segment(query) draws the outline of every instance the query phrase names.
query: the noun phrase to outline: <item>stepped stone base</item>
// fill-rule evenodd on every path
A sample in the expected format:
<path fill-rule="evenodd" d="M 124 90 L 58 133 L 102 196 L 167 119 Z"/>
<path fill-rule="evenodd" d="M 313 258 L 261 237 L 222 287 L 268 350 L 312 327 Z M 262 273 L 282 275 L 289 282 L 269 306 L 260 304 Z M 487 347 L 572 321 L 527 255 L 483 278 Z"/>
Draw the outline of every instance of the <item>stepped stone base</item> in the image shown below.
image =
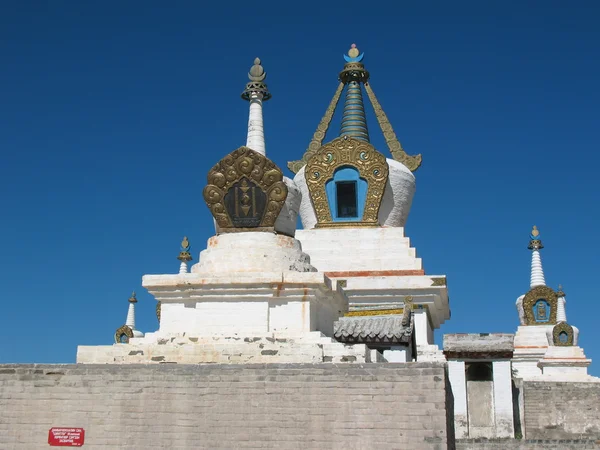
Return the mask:
<path fill-rule="evenodd" d="M 138 364 L 161 363 L 200 364 L 216 363 L 221 364 L 290 363 L 361 363 L 385 361 L 380 353 L 374 353 L 363 344 L 347 345 L 335 341 L 318 332 L 300 334 L 276 333 L 248 336 L 209 336 L 173 335 L 161 336 L 155 333 L 139 339 L 131 339 L 129 344 L 115 344 L 111 346 L 78 346 L 77 363 L 90 364 Z"/>

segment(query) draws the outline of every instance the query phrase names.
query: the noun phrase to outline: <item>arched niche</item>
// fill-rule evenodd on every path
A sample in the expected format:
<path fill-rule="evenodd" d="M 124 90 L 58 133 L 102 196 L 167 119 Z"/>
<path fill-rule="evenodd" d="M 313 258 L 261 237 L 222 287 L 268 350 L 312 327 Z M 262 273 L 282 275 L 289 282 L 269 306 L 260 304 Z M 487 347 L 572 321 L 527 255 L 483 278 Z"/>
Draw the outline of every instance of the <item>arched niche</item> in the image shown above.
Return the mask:
<path fill-rule="evenodd" d="M 368 183 L 365 179 L 360 177 L 359 171 L 355 168 L 351 166 L 343 166 L 336 169 L 332 178 L 326 182 L 325 186 L 333 222 L 358 221 L 363 217 L 367 191 Z"/>
<path fill-rule="evenodd" d="M 547 286 L 538 286 L 531 289 L 525 296 L 522 302 L 526 325 L 552 325 L 556 324 L 557 303 L 557 293 Z"/>
<path fill-rule="evenodd" d="M 389 167 L 385 157 L 369 143 L 351 137 L 343 136 L 323 145 L 307 162 L 304 174 L 310 197 L 317 220 L 316 227 L 339 227 L 347 223 L 353 226 L 379 226 L 378 214 L 389 176 Z"/>

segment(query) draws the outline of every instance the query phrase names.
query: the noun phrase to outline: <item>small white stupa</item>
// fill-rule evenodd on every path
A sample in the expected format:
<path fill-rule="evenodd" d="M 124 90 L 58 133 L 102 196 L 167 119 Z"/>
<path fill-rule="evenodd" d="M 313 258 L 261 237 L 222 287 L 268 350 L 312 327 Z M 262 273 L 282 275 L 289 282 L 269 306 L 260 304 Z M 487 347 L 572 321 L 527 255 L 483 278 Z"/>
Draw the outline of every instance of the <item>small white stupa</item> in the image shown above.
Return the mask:
<path fill-rule="evenodd" d="M 557 292 L 550 288 L 546 284 L 540 253 L 543 246 L 538 228 L 534 226 L 530 236 L 529 248 L 532 252 L 530 284 L 530 289 L 526 294 L 519 297 L 516 302 L 520 323 L 514 341 L 514 351 L 512 363 L 516 377 L 528 380 L 571 381 L 589 381 L 600 382 L 600 379 L 587 375 L 587 368 L 592 361 L 585 356 L 582 348 L 578 346 L 579 330 L 567 323 L 565 294 L 560 286 Z"/>

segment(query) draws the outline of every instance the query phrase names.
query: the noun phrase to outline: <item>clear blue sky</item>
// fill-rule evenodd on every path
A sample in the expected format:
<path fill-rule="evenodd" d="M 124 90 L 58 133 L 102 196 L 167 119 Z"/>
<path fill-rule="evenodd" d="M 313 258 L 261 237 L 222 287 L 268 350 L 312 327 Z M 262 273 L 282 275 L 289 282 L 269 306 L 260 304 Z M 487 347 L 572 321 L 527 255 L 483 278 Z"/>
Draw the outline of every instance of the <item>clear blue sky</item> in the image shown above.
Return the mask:
<path fill-rule="evenodd" d="M 138 326 L 143 332 L 156 330 L 155 301 L 141 287 L 142 274 L 177 272 L 180 238 L 189 235 L 195 260 L 213 231 L 212 220 L 201 195 L 208 169 L 224 155 L 245 143 L 248 104 L 240 99 L 254 56 L 262 58 L 273 97 L 265 106 L 267 152 L 282 167 L 302 155 L 336 87 L 343 54 L 354 41 L 364 53 L 372 85 L 407 152 L 423 154 L 424 162 L 417 174 L 417 191 L 406 230 L 429 274 L 447 274 L 453 315 L 441 332 L 515 332 L 518 322 L 515 299 L 528 290 L 530 257 L 527 247 L 531 225 L 538 224 L 545 247 L 542 254 L 547 283 L 554 288 L 561 282 L 567 294 L 567 319 L 581 330 L 581 343 L 589 357 L 597 359 L 591 371 L 600 376 L 600 350 L 598 344 L 598 241 L 594 231 L 600 226 L 598 168 L 600 50 L 599 3 L 590 1 L 460 2 L 271 2 L 45 2 L 23 1 L 3 3 L 0 15 L 0 197 L 3 203 L 0 224 L 1 271 L 0 362 L 75 362 L 76 345 L 112 344 L 114 330 L 124 323 L 130 291 L 138 292 Z M 374 145 L 388 154 L 370 110 L 368 118 Z M 329 137 L 337 136 L 337 122 Z"/>

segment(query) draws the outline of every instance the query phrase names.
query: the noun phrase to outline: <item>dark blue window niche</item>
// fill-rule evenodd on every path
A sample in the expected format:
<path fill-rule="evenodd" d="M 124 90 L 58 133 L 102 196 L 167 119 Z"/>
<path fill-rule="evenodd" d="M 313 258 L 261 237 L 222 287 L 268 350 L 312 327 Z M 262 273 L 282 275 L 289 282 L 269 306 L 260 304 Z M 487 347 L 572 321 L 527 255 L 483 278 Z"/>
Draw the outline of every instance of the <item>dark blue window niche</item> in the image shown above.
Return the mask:
<path fill-rule="evenodd" d="M 548 322 L 550 319 L 550 304 L 546 300 L 542 299 L 538 299 L 533 307 L 533 311 L 534 317 L 536 322 Z"/>
<path fill-rule="evenodd" d="M 363 216 L 368 183 L 360 175 L 358 170 L 350 166 L 342 166 L 335 171 L 332 179 L 328 180 L 325 186 L 333 222 L 361 221 Z"/>
<path fill-rule="evenodd" d="M 561 331 L 559 334 L 558 338 L 561 343 L 566 344 L 568 341 L 568 335 L 565 331 Z"/>

